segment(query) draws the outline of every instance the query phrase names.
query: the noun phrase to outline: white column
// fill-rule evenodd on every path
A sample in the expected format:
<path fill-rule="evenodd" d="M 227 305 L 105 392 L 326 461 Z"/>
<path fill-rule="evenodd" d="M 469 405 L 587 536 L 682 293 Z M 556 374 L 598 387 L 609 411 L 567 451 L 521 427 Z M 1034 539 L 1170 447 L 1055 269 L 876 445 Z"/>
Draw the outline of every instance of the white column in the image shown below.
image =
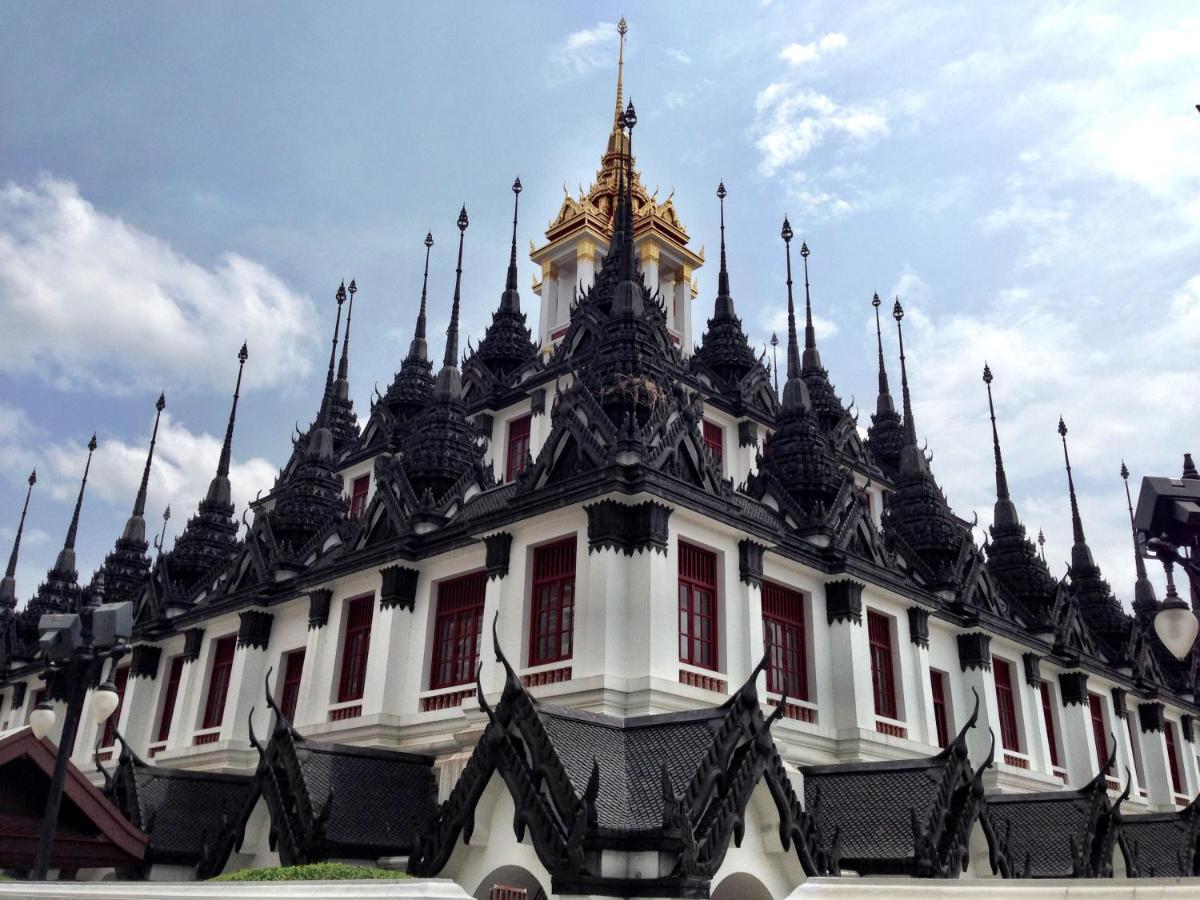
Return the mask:
<path fill-rule="evenodd" d="M 679 635 L 677 589 L 677 543 L 669 538 L 666 554 L 649 547 L 637 550 L 632 557 L 623 557 L 629 590 L 625 592 L 626 601 L 625 660 L 633 669 L 615 670 L 643 673 L 637 661 L 644 660 L 650 676 L 678 683 L 679 675 Z M 727 596 L 717 598 L 719 611 L 728 600 Z"/>
<path fill-rule="evenodd" d="M 297 726 L 321 723 L 327 721 L 332 687 L 334 650 L 338 632 L 337 624 L 338 619 L 331 616 L 334 621 L 316 625 L 310 623 L 306 640 L 304 665 L 293 724 Z"/>
<path fill-rule="evenodd" d="M 928 612 L 922 608 L 914 607 L 908 611 L 907 622 L 910 651 L 909 655 L 911 676 L 903 681 L 905 694 L 908 699 L 908 720 L 911 726 L 909 738 L 922 741 L 937 748 L 937 731 L 930 671 L 928 635 Z M 917 627 L 914 634 L 914 623 Z"/>
<path fill-rule="evenodd" d="M 383 714 L 399 715 L 412 711 L 406 707 L 405 700 L 419 692 L 419 686 L 410 684 L 406 678 L 410 642 L 405 632 L 411 627 L 413 611 L 398 605 L 375 609 L 369 650 L 363 701 L 363 715 Z"/>
<path fill-rule="evenodd" d="M 658 291 L 660 286 L 659 264 L 660 260 L 660 255 L 659 247 L 647 241 L 640 248 L 640 263 L 645 282 L 653 292 Z M 669 302 L 669 297 L 664 295 L 664 299 Z"/>
<path fill-rule="evenodd" d="M 1161 702 L 1138 704 L 1136 711 L 1131 710 L 1131 716 L 1136 714 L 1135 733 L 1140 742 L 1146 781 L 1147 801 L 1151 808 L 1164 811 L 1175 809 L 1168 754 L 1165 738 L 1162 729 L 1164 725 Z"/>
<path fill-rule="evenodd" d="M 1182 723 L 1176 722 L 1177 750 L 1180 758 L 1181 772 L 1181 777 L 1185 794 L 1189 797 L 1194 797 L 1199 793 L 1196 748 L 1195 743 L 1184 738 L 1183 733 Z"/>
<path fill-rule="evenodd" d="M 831 719 L 839 739 L 857 738 L 859 731 L 874 732 L 876 718 L 869 644 L 861 600 L 862 585 L 848 580 L 826 584 L 826 604 L 829 623 L 829 646 L 832 680 L 829 703 L 822 703 L 823 711 L 831 705 Z M 839 598 L 841 592 L 846 592 L 849 597 Z"/>
<path fill-rule="evenodd" d="M 1063 732 L 1060 758 L 1068 773 L 1069 783 L 1072 788 L 1079 788 L 1091 781 L 1099 771 L 1101 763 L 1097 757 L 1087 689 L 1087 674 L 1083 672 L 1060 673 L 1060 697 L 1062 702 L 1060 717 Z"/>
<path fill-rule="evenodd" d="M 503 666 L 497 661 L 493 646 L 492 628 L 494 619 L 500 610 L 504 579 L 489 575 L 486 582 L 480 642 L 480 649 L 478 661 L 481 667 L 480 680 L 485 693 L 491 694 L 502 690 L 505 677 Z M 516 669 L 520 669 L 519 647 L 509 645 L 506 641 L 502 648 L 511 665 Z"/>
<path fill-rule="evenodd" d="M 575 283 L 569 287 L 565 298 L 569 304 L 569 299 L 573 294 L 573 290 L 578 289 L 582 284 L 582 290 L 586 291 L 594 282 L 598 251 L 596 245 L 589 241 L 581 241 L 576 248 L 576 263 L 577 267 Z M 564 306 L 560 311 L 560 321 L 567 321 L 567 310 Z"/>
<path fill-rule="evenodd" d="M 574 646 L 574 677 L 620 673 L 627 676 L 635 675 L 631 667 L 635 658 L 625 645 L 624 627 L 627 617 L 632 614 L 625 561 L 618 551 L 610 548 L 589 549 L 585 529 L 578 536 L 577 560 L 582 563 L 581 591 L 577 589 Z"/>
<path fill-rule="evenodd" d="M 765 640 L 762 611 L 761 580 L 742 581 L 739 573 L 735 572 L 734 577 L 738 581 L 728 580 L 731 584 L 736 584 L 736 591 L 731 591 L 731 599 L 736 598 L 735 602 L 742 607 L 744 655 L 739 654 L 740 659 L 735 660 L 730 653 L 727 667 L 730 672 L 749 672 L 761 659 L 765 650 Z M 759 674 L 756 684 L 756 690 L 760 698 L 765 698 L 767 689 L 766 672 Z M 761 555 L 759 569 L 761 574 Z"/>
<path fill-rule="evenodd" d="M 266 646 L 243 644 L 243 638 L 240 634 L 231 669 L 229 685 L 220 734 L 220 741 L 233 741 L 249 744 L 249 717 L 253 708 L 255 733 L 261 738 L 267 736 L 272 716 L 266 701 L 265 682 L 268 655 Z M 271 688 L 274 696 L 278 696 L 277 679 L 283 676 L 281 672 L 274 672 Z"/>
<path fill-rule="evenodd" d="M 991 666 L 990 643 L 989 636 L 981 633 L 958 634 L 960 667 L 963 671 L 963 691 L 964 711 L 962 721 L 964 725 L 978 698 L 979 710 L 975 726 L 967 732 L 966 738 L 971 763 L 977 767 L 982 765 L 992 744 L 993 736 L 995 741 L 995 757 L 998 762 L 1003 761 L 1000 720 L 996 699 L 994 673 Z"/>
<path fill-rule="evenodd" d="M 164 661 L 160 656 L 157 672 L 146 675 L 135 676 L 132 670 L 128 678 L 121 707 L 118 711 L 120 718 L 118 728 L 129 744 L 138 754 L 145 757 L 154 727 L 158 705 L 159 690 L 166 677 Z"/>
<path fill-rule="evenodd" d="M 557 275 L 556 270 L 552 263 L 546 261 L 542 262 L 539 319 L 539 346 L 543 347 L 549 344 L 551 331 L 555 322 L 557 311 Z"/>

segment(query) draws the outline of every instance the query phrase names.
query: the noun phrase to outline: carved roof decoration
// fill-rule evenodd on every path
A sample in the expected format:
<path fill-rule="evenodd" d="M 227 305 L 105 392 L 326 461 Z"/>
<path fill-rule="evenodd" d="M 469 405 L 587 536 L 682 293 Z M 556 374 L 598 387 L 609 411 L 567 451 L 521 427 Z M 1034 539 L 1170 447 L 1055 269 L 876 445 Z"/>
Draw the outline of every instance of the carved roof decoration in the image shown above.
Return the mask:
<path fill-rule="evenodd" d="M 132 875 L 146 877 L 152 865 L 175 865 L 193 868 L 196 880 L 203 880 L 216 876 L 224 869 L 235 842 L 237 824 L 257 795 L 249 775 L 166 768 L 148 764 L 134 752 L 119 730 L 116 735 L 121 747 L 118 765 L 110 775 L 97 756 L 96 765 L 104 777 L 104 794 L 130 823 L 149 837 L 143 861 L 137 872 L 123 872 L 125 877 Z"/>
<path fill-rule="evenodd" d="M 969 858 L 969 835 L 983 808 L 983 771 L 992 765 L 994 745 L 978 769 L 971 765 L 965 735 L 978 721 L 978 696 L 974 711 L 960 732 L 943 751 L 932 757 L 802 767 L 806 806 L 821 805 L 816 816 L 819 836 L 826 841 L 839 839 L 840 867 L 864 875 L 902 875 L 931 878 L 955 878 L 964 870 Z"/>
<path fill-rule="evenodd" d="M 1176 811 L 1123 816 L 1118 841 L 1125 863 L 1128 877 L 1200 877 L 1200 855 L 1197 851 L 1200 838 L 1200 806 L 1195 798 L 1186 808 Z"/>
<path fill-rule="evenodd" d="M 638 881 L 639 890 L 665 896 L 693 896 L 706 891 L 732 841 L 740 842 L 747 803 L 759 782 L 766 784 L 780 816 L 780 834 L 785 849 L 795 853 L 807 874 L 837 874 L 836 848 L 817 844 L 812 816 L 801 807 L 769 732 L 782 707 L 768 719 L 763 716 L 754 687 L 765 658 L 742 687 L 721 707 L 693 712 L 622 719 L 545 706 L 532 698 L 505 658 L 493 628 L 493 646 L 506 674 L 504 690 L 494 710 L 487 702 L 480 682 L 476 693 L 489 723 L 447 800 L 441 806 L 408 866 L 412 875 L 433 876 L 443 869 L 460 838 L 470 841 L 476 804 L 493 776 L 501 777 L 518 810 L 514 826 L 518 841 L 528 835 L 540 860 L 550 873 L 555 893 L 628 896 L 627 880 L 599 872 L 597 849 L 616 846 L 632 851 L 656 851 L 670 859 L 662 876 Z"/>
<path fill-rule="evenodd" d="M 291 725 L 274 702 L 267 672 L 266 699 L 272 713 L 272 733 L 265 746 L 255 735 L 251 716 L 250 739 L 260 758 L 253 780 L 253 791 L 265 801 L 271 819 L 270 847 L 278 852 L 283 865 L 300 865 L 334 859 L 375 860 L 384 856 L 410 855 L 435 809 L 437 792 L 431 758 L 398 751 L 323 742 L 304 738 Z M 247 805 L 237 832 L 240 843 L 253 805 Z"/>
<path fill-rule="evenodd" d="M 1097 775 L 1080 789 L 1019 794 L 988 794 L 982 820 L 985 834 L 988 840 L 993 871 L 1005 878 L 1107 878 L 1113 877 L 1112 856 L 1122 829 L 1121 806 L 1131 789 L 1127 774 L 1125 788 L 1115 801 L 1110 801 L 1105 772 L 1115 763 L 1115 740 L 1112 753 Z"/>

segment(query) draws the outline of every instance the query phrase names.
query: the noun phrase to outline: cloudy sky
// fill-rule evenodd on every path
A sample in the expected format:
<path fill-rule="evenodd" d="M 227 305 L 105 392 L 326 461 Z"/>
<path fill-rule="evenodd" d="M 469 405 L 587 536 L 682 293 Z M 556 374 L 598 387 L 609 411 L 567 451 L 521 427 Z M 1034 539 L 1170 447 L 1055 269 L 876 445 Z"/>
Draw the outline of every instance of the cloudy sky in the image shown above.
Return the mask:
<path fill-rule="evenodd" d="M 152 516 L 173 505 L 172 534 L 194 509 L 215 466 L 241 340 L 250 343 L 233 480 L 239 504 L 272 481 L 294 426 L 315 414 L 338 280 L 358 279 L 350 383 L 361 418 L 376 384 L 386 389 L 411 337 L 426 229 L 433 231 L 431 345 L 438 354 L 452 289 L 454 217 L 464 200 L 471 214 L 464 265 L 465 329 L 478 336 L 503 288 L 513 175 L 523 178 L 521 248 L 540 238 L 562 195 L 593 176 L 612 114 L 618 16 L 629 17 L 626 89 L 640 111 L 636 145 L 644 182 L 674 196 L 695 244 L 717 249 L 716 182 L 725 180 L 732 291 L 749 333 L 760 344 L 781 324 L 785 300 L 779 224 L 785 212 L 808 243 L 823 359 L 845 401 L 855 397 L 866 425 L 876 390 L 871 292 L 904 299 L 918 428 L 934 455 L 933 468 L 958 512 L 989 522 L 994 483 L 981 365 L 991 363 L 1008 474 L 1024 522 L 1045 529 L 1052 568 L 1063 571 L 1071 534 L 1056 417 L 1066 417 L 1087 537 L 1118 594 L 1128 599 L 1133 575 L 1119 464 L 1124 457 L 1134 474 L 1177 474 L 1183 450 L 1200 451 L 1195 402 L 1200 320 L 1200 8 L 1186 0 L 1148 5 L 1017 2 L 987 7 L 899 2 L 707 4 L 627 3 L 495 5 L 454 12 L 440 4 L 211 4 L 189 10 L 137 2 L 106 9 L 3 1 L 0 10 L 0 539 L 8 551 L 30 467 L 39 471 L 18 577 L 20 594 L 31 594 L 62 543 L 90 432 L 100 435 L 80 536 L 80 567 L 86 578 L 111 546 L 133 499 L 160 388 L 168 399 L 150 491 Z M 712 310 L 716 262 L 700 272 L 699 322 Z M 532 312 L 531 265 L 522 260 L 523 301 Z M 893 330 L 885 342 L 897 380 Z"/>

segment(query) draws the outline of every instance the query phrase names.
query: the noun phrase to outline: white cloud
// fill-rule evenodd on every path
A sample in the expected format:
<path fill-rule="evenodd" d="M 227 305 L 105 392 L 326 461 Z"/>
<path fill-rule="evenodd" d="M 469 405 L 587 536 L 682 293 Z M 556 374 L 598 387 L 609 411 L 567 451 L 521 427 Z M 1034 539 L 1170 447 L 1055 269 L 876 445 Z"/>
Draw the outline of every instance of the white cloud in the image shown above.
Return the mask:
<path fill-rule="evenodd" d="M 576 31 L 567 35 L 562 42 L 551 50 L 548 60 L 548 68 L 551 76 L 560 81 L 569 80 L 603 67 L 616 66 L 619 37 L 616 23 L 601 21 L 591 28 Z"/>
<path fill-rule="evenodd" d="M 803 160 L 830 135 L 841 135 L 861 147 L 889 133 L 887 118 L 879 108 L 864 106 L 842 106 L 827 96 L 792 83 L 774 83 L 758 93 L 755 103 L 756 116 L 753 130 L 757 135 L 756 145 L 761 155 L 758 168 L 762 175 L 770 177 L 783 168 Z"/>
<path fill-rule="evenodd" d="M 765 319 L 765 327 L 779 336 L 782 348 L 786 350 L 787 330 L 787 314 L 786 307 L 773 311 Z M 813 322 L 816 339 L 821 340 L 831 338 L 838 334 L 839 329 L 836 321 L 819 316 L 814 314 Z M 804 319 L 803 296 L 798 297 L 797 320 L 797 327 L 798 339 L 802 348 L 804 339 Z"/>
<path fill-rule="evenodd" d="M 71 182 L 44 177 L 30 188 L 10 182 L 0 188 L 0 315 L 10 335 L 19 335 L 0 356 L 0 371 L 34 375 L 63 388 L 90 387 L 121 391 L 181 382 L 228 386 L 237 347 L 246 338 L 252 351 L 246 377 L 247 389 L 285 383 L 309 372 L 314 318 L 311 301 L 295 292 L 264 266 L 234 253 L 225 253 L 211 269 L 180 255 L 163 241 L 91 205 Z"/>
<path fill-rule="evenodd" d="M 667 48 L 666 53 L 667 57 L 676 63 L 683 65 L 689 65 L 692 61 L 691 56 L 684 51 L 676 48 Z"/>
<path fill-rule="evenodd" d="M 846 47 L 848 40 L 844 34 L 834 32 L 826 34 L 818 41 L 803 44 L 799 43 L 792 43 L 783 48 L 779 54 L 780 58 L 794 65 L 802 65 L 816 61 L 823 56 L 833 51 Z"/>
<path fill-rule="evenodd" d="M 167 505 L 172 507 L 172 533 L 180 531 L 203 497 L 215 472 L 223 438 L 191 430 L 164 411 L 159 430 L 148 493 L 146 517 L 150 532 L 161 526 L 160 516 Z M 88 494 L 118 506 L 131 508 L 140 482 L 148 447 L 149 431 L 148 427 L 145 435 L 130 442 L 101 432 L 89 475 Z M 47 489 L 58 500 L 74 499 L 87 452 L 82 441 L 73 440 L 49 445 L 38 452 L 45 462 Z M 232 495 L 239 513 L 257 493 L 270 487 L 278 470 L 277 465 L 261 457 L 239 460 L 235 454 L 230 470 Z M 234 446 L 236 451 L 238 437 L 235 431 Z"/>

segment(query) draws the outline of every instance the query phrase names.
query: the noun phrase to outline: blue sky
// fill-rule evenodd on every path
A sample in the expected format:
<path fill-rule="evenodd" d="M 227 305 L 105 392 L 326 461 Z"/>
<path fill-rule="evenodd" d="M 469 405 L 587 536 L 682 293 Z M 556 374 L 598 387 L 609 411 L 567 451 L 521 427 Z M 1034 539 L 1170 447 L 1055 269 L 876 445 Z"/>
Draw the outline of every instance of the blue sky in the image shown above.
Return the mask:
<path fill-rule="evenodd" d="M 214 470 L 241 339 L 251 345 L 235 449 L 234 487 L 239 502 L 268 486 L 288 451 L 291 428 L 316 412 L 337 282 L 358 279 L 350 384 L 361 419 L 375 384 L 386 389 L 411 337 L 426 229 L 436 237 L 430 280 L 432 352 L 440 354 L 453 277 L 453 221 L 463 201 L 471 213 L 464 263 L 464 328 L 478 337 L 503 288 L 513 175 L 523 180 L 520 250 L 541 236 L 564 190 L 588 183 L 599 161 L 613 106 L 617 17 L 629 18 L 625 89 L 640 111 L 635 146 L 644 182 L 670 192 L 695 244 L 708 249 L 695 319 L 702 323 L 715 295 L 716 183 L 725 180 L 732 292 L 750 335 L 761 344 L 780 323 L 785 301 L 779 225 L 785 212 L 808 244 L 822 356 L 844 400 L 856 399 L 866 426 L 876 391 L 871 292 L 903 296 L 918 429 L 934 454 L 933 468 L 958 512 L 989 522 L 994 482 L 981 365 L 991 363 L 1008 474 L 1024 522 L 1045 529 L 1052 568 L 1062 571 L 1071 540 L 1056 416 L 1067 418 L 1086 531 L 1107 577 L 1127 600 L 1133 576 L 1118 465 L 1124 457 L 1135 475 L 1178 472 L 1183 450 L 1200 451 L 1195 399 L 1200 319 L 1200 75 L 1200 12 L 1193 3 L 983 5 L 900 3 L 549 3 L 456 7 L 440 4 L 127 4 L 106 8 L 0 2 L 0 421 L 0 540 L 8 551 L 29 467 L 39 470 L 17 581 L 21 596 L 31 595 L 61 544 L 90 431 L 100 439 L 78 546 L 84 578 L 102 561 L 131 505 L 160 388 L 169 402 L 149 498 L 154 517 L 171 502 L 171 534 L 183 526 Z M 521 259 L 522 301 L 537 320 L 530 263 Z M 893 331 L 884 335 L 894 384 L 898 379 Z"/>

